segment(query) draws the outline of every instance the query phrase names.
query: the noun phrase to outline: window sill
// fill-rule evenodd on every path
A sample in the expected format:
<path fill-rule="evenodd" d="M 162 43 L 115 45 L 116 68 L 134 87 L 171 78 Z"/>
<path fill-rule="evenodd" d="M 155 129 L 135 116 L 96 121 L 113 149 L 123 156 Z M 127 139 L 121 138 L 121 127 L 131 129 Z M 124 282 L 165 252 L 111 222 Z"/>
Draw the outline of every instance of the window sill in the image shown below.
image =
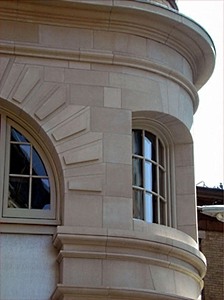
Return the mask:
<path fill-rule="evenodd" d="M 56 228 L 59 223 L 58 221 L 54 220 L 54 222 L 47 220 L 32 220 L 10 219 L 4 220 L 6 219 L 1 219 L 0 222 L 0 233 L 11 233 L 32 234 L 48 234 L 52 235 L 56 232 Z"/>

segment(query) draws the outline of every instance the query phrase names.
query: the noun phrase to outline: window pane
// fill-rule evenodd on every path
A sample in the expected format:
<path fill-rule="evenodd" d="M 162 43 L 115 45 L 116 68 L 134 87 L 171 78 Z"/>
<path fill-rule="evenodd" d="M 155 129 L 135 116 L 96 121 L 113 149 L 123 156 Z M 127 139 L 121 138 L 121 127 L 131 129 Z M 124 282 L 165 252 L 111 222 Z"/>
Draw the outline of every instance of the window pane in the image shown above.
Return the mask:
<path fill-rule="evenodd" d="M 145 158 L 151 160 L 156 161 L 156 150 L 155 152 L 156 139 L 154 135 L 146 131 L 145 133 L 144 144 L 144 154 Z"/>
<path fill-rule="evenodd" d="M 145 162 L 145 189 L 148 191 L 152 191 L 153 189 L 153 164 L 149 162 Z"/>
<path fill-rule="evenodd" d="M 50 209 L 50 188 L 49 181 L 48 179 L 34 178 L 32 180 L 32 185 L 31 208 L 34 209 Z"/>
<path fill-rule="evenodd" d="M 158 197 L 154 195 L 153 196 L 153 221 L 154 223 L 158 223 Z"/>
<path fill-rule="evenodd" d="M 146 193 L 145 200 L 145 220 L 150 223 L 154 222 L 153 221 L 153 195 L 148 193 Z"/>
<path fill-rule="evenodd" d="M 166 204 L 161 198 L 160 200 L 160 224 L 165 225 L 166 225 Z"/>
<path fill-rule="evenodd" d="M 152 191 L 157 192 L 157 175 L 156 166 L 153 164 L 149 162 L 145 162 L 145 169 L 144 186 L 147 191 Z"/>
<path fill-rule="evenodd" d="M 132 162 L 133 174 L 133 185 L 141 187 L 143 187 L 143 160 L 138 158 L 133 158 Z"/>
<path fill-rule="evenodd" d="M 28 208 L 29 206 L 29 178 L 10 177 L 9 180 L 9 184 L 8 203 L 8 207 L 17 208 Z"/>
<path fill-rule="evenodd" d="M 18 144 L 11 144 L 10 153 L 10 174 L 19 174 L 28 175 L 30 172 L 30 145 Z"/>
<path fill-rule="evenodd" d="M 133 130 L 132 133 L 132 153 L 137 155 L 141 155 L 143 154 L 142 147 L 142 130 Z"/>
<path fill-rule="evenodd" d="M 26 142 L 28 143 L 27 139 L 19 132 L 14 128 L 12 126 L 11 131 L 11 141 L 22 142 Z"/>
<path fill-rule="evenodd" d="M 159 181 L 160 195 L 163 197 L 165 197 L 165 173 L 160 167 L 159 172 Z"/>
<path fill-rule="evenodd" d="M 43 176 L 47 176 L 47 173 L 44 165 L 39 155 L 35 149 L 36 148 L 33 148 L 32 155 L 33 158 L 32 163 L 32 174 L 34 175 Z"/>
<path fill-rule="evenodd" d="M 31 204 L 31 208 L 36 209 L 50 209 L 50 188 L 49 181 L 48 179 L 34 178 L 33 177 L 32 184 L 32 193 L 31 200 L 32 198 Z"/>
<path fill-rule="evenodd" d="M 159 141 L 159 150 L 158 148 L 159 154 L 159 162 L 158 163 L 162 166 L 164 167 L 164 148 L 160 140 Z"/>
<path fill-rule="evenodd" d="M 143 195 L 143 191 L 138 190 L 134 189 L 133 190 L 133 217 L 139 219 L 143 220 L 144 218 L 144 210 Z"/>

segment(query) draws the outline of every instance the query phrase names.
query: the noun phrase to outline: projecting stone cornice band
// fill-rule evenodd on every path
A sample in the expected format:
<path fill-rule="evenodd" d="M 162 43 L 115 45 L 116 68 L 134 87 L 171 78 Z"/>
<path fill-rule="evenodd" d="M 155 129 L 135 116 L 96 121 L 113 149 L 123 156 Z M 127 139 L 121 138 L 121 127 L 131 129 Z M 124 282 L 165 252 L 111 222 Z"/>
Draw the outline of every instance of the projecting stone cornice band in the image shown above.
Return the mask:
<path fill-rule="evenodd" d="M 170 295 L 166 293 L 159 293 L 153 290 L 149 291 L 129 289 L 120 288 L 93 288 L 81 287 L 65 286 L 61 284 L 58 284 L 57 288 L 51 299 L 54 300 L 74 300 L 76 299 L 93 300 L 97 299 L 102 300 L 108 299 L 113 300 L 122 300 L 120 299 L 129 300 L 149 300 L 149 296 L 151 300 L 191 300 L 188 298 L 174 295 Z"/>
<path fill-rule="evenodd" d="M 96 299 L 115 299 L 113 300 L 130 299 L 134 300 L 147 299 L 180 300 L 197 298 L 203 286 L 203 278 L 205 274 L 205 258 L 196 247 L 198 247 L 194 240 L 182 232 L 175 229 L 154 224 L 150 224 L 147 228 L 147 232 L 118 230 L 114 229 L 61 226 L 57 227 L 57 232 L 54 237 L 53 243 L 59 252 L 57 260 L 61 269 L 65 269 L 63 275 L 52 297 L 53 300 Z M 163 280 L 167 281 L 166 285 L 162 284 Z M 144 278 L 143 282 L 138 278 Z M 184 287 L 180 282 L 184 282 Z M 91 286 L 89 284 L 91 278 Z"/>
<path fill-rule="evenodd" d="M 55 59 L 83 62 L 105 64 L 110 64 L 120 66 L 124 66 L 142 70 L 154 73 L 164 77 L 171 80 L 179 85 L 189 94 L 192 101 L 193 108 L 194 112 L 197 110 L 199 102 L 198 94 L 196 89 L 194 85 L 188 80 L 181 73 L 153 61 L 149 59 L 133 56 L 128 56 L 127 54 L 123 54 L 106 51 L 81 49 L 79 50 L 55 49 L 21 44 L 17 44 L 5 42 L 0 42 L 0 53 L 10 55 L 25 56 L 42 58 Z"/>
<path fill-rule="evenodd" d="M 171 269 L 178 270 L 192 277 L 202 285 L 201 278 L 205 276 L 205 263 L 204 258 L 199 256 L 200 252 L 191 246 L 171 238 L 163 238 L 160 236 L 151 236 L 144 239 L 139 237 L 139 235 L 135 233 L 132 238 L 123 236 L 117 237 L 106 235 L 102 236 L 93 234 L 89 235 L 85 234 L 81 235 L 77 234 L 56 234 L 54 241 L 54 245 L 59 249 L 65 245 L 74 245 L 74 250 L 70 250 L 60 250 L 58 258 L 59 263 L 64 258 L 75 258 L 79 257 L 96 259 L 97 258 L 106 259 L 131 260 L 147 263 L 151 263 Z M 170 259 L 165 260 L 156 258 L 153 254 L 159 253 L 166 256 L 176 258 L 176 259 L 186 263 L 185 267 L 180 264 L 171 262 Z M 102 247 L 105 249 L 96 252 L 91 250 L 91 246 L 97 246 Z M 77 245 L 85 247 L 85 251 L 79 251 L 75 250 Z M 192 270 L 189 266 L 193 266 Z M 112 252 L 108 249 L 113 249 Z"/>
<path fill-rule="evenodd" d="M 87 259 L 103 259 L 112 260 L 137 262 L 145 264 L 148 264 L 179 272 L 190 277 L 194 280 L 200 285 L 201 289 L 203 288 L 203 282 L 200 276 L 195 272 L 194 272 L 188 268 L 183 266 L 180 264 L 170 262 L 169 260 L 167 261 L 161 259 L 157 259 L 152 257 L 133 255 L 118 253 L 112 253 L 108 252 L 102 253 L 103 252 L 79 251 L 71 251 L 61 250 L 58 256 L 58 262 L 60 262 L 65 258 L 73 258 L 80 259 L 78 258 Z M 153 250 L 153 243 L 150 243 Z M 148 251 L 150 251 L 150 246 L 149 244 Z"/>

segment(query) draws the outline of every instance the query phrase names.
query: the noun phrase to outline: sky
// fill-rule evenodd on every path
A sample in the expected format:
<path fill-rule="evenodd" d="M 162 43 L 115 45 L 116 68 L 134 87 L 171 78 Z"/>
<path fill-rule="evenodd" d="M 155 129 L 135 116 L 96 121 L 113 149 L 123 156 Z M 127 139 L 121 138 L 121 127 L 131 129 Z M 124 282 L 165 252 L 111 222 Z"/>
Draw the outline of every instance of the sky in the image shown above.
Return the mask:
<path fill-rule="evenodd" d="M 224 41 L 224 24 L 223 20 L 224 16 L 224 0 L 179 0 L 177 1 L 179 12 L 191 18 L 203 27 L 210 35 L 216 47 L 216 64 L 215 69 L 210 79 L 199 92 L 199 107 L 194 116 L 194 122 L 191 131 L 193 137 L 194 143 L 195 180 L 196 185 L 211 187 L 219 187 L 220 183 L 224 183 L 224 170 L 223 161 L 224 151 L 223 147 L 224 141 L 224 121 L 223 123 L 224 109 L 223 103 L 224 101 L 224 90 L 223 86 L 224 78 L 224 66 L 223 57 L 224 51 L 223 47 Z"/>

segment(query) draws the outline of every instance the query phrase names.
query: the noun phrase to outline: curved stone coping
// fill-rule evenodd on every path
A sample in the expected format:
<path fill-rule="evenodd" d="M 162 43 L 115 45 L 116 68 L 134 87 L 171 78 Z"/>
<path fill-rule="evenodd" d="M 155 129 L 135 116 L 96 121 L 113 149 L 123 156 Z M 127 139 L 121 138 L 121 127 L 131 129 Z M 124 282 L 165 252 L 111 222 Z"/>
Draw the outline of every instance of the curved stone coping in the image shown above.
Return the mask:
<path fill-rule="evenodd" d="M 20 1 L 16 8 L 14 4 L 7 1 L 1 1 L 0 6 L 0 15 L 8 20 L 26 21 L 36 23 L 59 25 L 82 28 L 100 29 L 112 31 L 123 32 L 149 38 L 167 45 L 183 55 L 187 59 L 191 66 L 194 77 L 194 83 L 198 89 L 205 84 L 213 72 L 215 61 L 215 48 L 213 42 L 207 32 L 198 24 L 189 18 L 175 11 L 154 3 L 131 0 L 111 0 L 105 1 L 99 0 L 95 1 L 83 0 L 56 0 L 54 1 L 38 1 L 27 5 L 26 1 Z"/>
<path fill-rule="evenodd" d="M 60 251 L 58 259 L 60 261 L 65 257 L 89 257 L 103 259 L 130 260 L 156 265 L 175 270 L 190 276 L 202 286 L 202 279 L 205 275 L 206 263 L 205 257 L 198 249 L 197 243 L 188 235 L 178 230 L 168 227 L 155 224 L 148 224 L 146 231 L 130 231 L 122 230 L 66 227 L 62 226 L 57 228 L 57 232 L 54 238 L 54 244 Z M 86 250 L 82 251 L 71 245 L 83 245 Z M 175 258 L 177 261 L 171 261 L 170 258 Z M 157 257 L 158 252 L 163 257 Z M 95 250 L 89 246 L 96 246 Z M 70 245 L 68 248 L 64 245 Z"/>
<path fill-rule="evenodd" d="M 132 290 L 121 288 L 123 289 L 115 288 L 96 288 L 78 287 L 67 286 L 60 284 L 58 284 L 56 289 L 51 299 L 54 300 L 59 299 L 63 300 L 64 299 L 68 300 L 79 299 L 91 300 L 96 299 L 118 299 L 147 300 L 148 300 L 150 296 L 150 300 L 190 300 L 189 298 L 177 296 L 178 295 L 171 295 L 163 293 L 159 293 L 155 291 L 151 290 L 151 291 L 138 290 L 130 289 Z"/>

